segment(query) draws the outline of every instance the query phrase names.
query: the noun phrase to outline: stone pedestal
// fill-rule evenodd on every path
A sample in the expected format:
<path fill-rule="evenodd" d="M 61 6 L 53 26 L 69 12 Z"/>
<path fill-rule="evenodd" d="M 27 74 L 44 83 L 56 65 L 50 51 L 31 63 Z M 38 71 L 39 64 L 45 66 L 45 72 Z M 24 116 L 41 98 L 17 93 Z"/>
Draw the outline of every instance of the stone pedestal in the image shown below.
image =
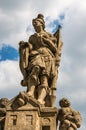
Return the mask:
<path fill-rule="evenodd" d="M 11 107 L 15 99 L 11 100 L 7 107 L 7 110 L 5 122 L 5 126 L 4 130 L 56 130 L 56 119 L 58 111 L 57 108 L 53 107 L 44 107 L 40 106 L 38 102 L 32 98 L 29 97 L 28 102 L 24 105 L 20 107 L 19 106 L 16 110 L 14 107 L 14 109 Z"/>

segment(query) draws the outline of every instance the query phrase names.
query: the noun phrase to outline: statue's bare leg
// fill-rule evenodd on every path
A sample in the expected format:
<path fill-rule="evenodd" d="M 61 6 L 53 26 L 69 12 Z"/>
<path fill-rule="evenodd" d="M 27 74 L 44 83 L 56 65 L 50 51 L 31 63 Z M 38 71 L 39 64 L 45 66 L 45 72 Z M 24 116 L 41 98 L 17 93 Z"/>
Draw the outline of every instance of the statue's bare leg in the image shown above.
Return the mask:
<path fill-rule="evenodd" d="M 34 66 L 30 75 L 28 81 L 27 91 L 28 95 L 34 97 L 35 87 L 37 86 L 38 82 L 38 78 L 39 70 L 40 70 L 38 66 Z"/>
<path fill-rule="evenodd" d="M 69 127 L 68 130 L 76 130 L 72 127 Z"/>
<path fill-rule="evenodd" d="M 41 102 L 39 103 L 43 105 L 45 103 L 44 100 L 47 94 L 48 81 L 47 76 L 42 76 L 40 80 L 40 84 L 41 84 L 38 89 L 38 101 Z"/>

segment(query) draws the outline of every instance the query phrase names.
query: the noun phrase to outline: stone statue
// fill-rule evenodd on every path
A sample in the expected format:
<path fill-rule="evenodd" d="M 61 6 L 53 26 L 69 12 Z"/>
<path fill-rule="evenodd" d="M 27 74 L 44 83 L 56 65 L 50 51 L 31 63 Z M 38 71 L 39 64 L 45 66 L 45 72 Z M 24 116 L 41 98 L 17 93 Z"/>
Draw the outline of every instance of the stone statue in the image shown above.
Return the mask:
<path fill-rule="evenodd" d="M 57 122 L 60 121 L 59 130 L 77 130 L 77 127 L 78 129 L 81 125 L 82 119 L 80 113 L 72 108 L 71 108 L 70 104 L 71 105 L 69 100 L 65 98 L 62 98 L 59 103 L 59 104 L 61 108 L 60 110 L 59 108 L 59 112 L 57 118 Z"/>
<path fill-rule="evenodd" d="M 1 98 L 0 101 L 0 130 L 3 130 L 5 121 L 6 111 L 6 106 L 9 101 L 7 98 Z"/>
<path fill-rule="evenodd" d="M 60 61 L 61 53 L 62 46 L 63 44 L 60 39 L 60 26 L 54 35 L 45 31 L 45 24 L 44 17 L 42 14 L 38 14 L 37 18 L 33 19 L 32 22 L 33 26 L 35 30 L 35 33 L 29 37 L 29 38 L 28 42 L 20 41 L 19 45 L 20 59 L 20 69 L 22 73 L 24 78 L 21 82 L 22 86 L 27 86 L 27 94 L 32 97 L 38 100 L 40 104 L 45 104 L 45 101 L 44 101 L 47 95 L 54 95 L 54 91 L 56 90 L 56 82 L 58 75 L 58 69 Z"/>
<path fill-rule="evenodd" d="M 9 101 L 7 98 L 1 98 L 0 101 L 0 121 L 3 119 L 6 114 L 6 106 Z"/>
<path fill-rule="evenodd" d="M 52 130 L 56 130 L 59 121 L 59 130 L 76 130 L 80 127 L 82 119 L 80 113 L 72 108 L 71 109 L 70 102 L 65 98 L 61 99 L 59 103 L 62 109 L 58 109 L 54 106 L 54 102 L 56 98 L 55 92 L 56 90 L 56 82 L 58 78 L 58 68 L 60 64 L 61 54 L 63 44 L 61 40 L 60 33 L 60 26 L 59 26 L 57 31 L 53 34 L 50 33 L 45 30 L 45 24 L 44 17 L 42 14 L 38 14 L 37 18 L 33 19 L 32 22 L 35 32 L 34 34 L 30 36 L 28 42 L 20 41 L 19 44 L 19 50 L 20 58 L 19 63 L 21 72 L 23 76 L 23 80 L 21 81 L 21 85 L 27 87 L 27 91 L 18 92 L 20 93 L 10 100 L 6 98 L 4 98 L 0 99 L 0 130 Z"/>

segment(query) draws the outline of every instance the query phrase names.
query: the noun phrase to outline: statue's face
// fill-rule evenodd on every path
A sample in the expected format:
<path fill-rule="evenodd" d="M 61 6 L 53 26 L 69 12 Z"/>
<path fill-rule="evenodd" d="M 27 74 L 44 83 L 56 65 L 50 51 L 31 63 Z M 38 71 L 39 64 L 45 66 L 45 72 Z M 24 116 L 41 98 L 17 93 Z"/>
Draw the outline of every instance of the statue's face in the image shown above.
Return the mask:
<path fill-rule="evenodd" d="M 60 106 L 63 107 L 69 107 L 70 105 L 70 103 L 67 99 L 63 98 L 60 102 Z"/>
<path fill-rule="evenodd" d="M 41 26 L 42 26 L 42 23 L 40 21 L 36 20 L 34 20 L 33 23 L 34 28 Z"/>

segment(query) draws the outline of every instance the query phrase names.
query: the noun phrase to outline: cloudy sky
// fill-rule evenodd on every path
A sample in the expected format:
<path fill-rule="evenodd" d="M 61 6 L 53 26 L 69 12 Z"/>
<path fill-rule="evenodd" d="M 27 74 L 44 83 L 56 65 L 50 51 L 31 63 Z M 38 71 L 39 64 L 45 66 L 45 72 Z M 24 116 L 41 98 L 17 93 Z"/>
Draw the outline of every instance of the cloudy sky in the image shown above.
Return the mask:
<path fill-rule="evenodd" d="M 46 25 L 46 30 L 52 33 L 58 28 L 58 23 L 62 25 L 62 28 L 61 33 L 64 44 L 62 52 L 62 56 L 60 65 L 59 70 L 59 77 L 57 83 L 57 93 L 56 91 L 57 99 L 56 103 L 57 107 L 59 107 L 58 103 L 61 98 L 66 97 L 71 101 L 73 108 L 74 108 L 81 112 L 83 120 L 82 126 L 81 126 L 80 130 L 85 130 L 86 128 L 86 111 L 85 113 L 86 105 L 86 58 L 86 5 L 86 0 L 42 0 L 44 1 L 38 0 L 0 0 L 0 98 L 5 97 L 9 98 L 10 99 L 19 93 L 19 91 L 25 90 L 26 89 L 19 85 L 22 78 L 22 77 L 21 73 L 19 69 L 19 63 L 18 44 L 20 40 L 22 40 L 27 41 L 29 37 L 34 31 L 32 25 L 32 19 L 36 17 L 38 13 L 43 13 L 45 17 Z"/>

